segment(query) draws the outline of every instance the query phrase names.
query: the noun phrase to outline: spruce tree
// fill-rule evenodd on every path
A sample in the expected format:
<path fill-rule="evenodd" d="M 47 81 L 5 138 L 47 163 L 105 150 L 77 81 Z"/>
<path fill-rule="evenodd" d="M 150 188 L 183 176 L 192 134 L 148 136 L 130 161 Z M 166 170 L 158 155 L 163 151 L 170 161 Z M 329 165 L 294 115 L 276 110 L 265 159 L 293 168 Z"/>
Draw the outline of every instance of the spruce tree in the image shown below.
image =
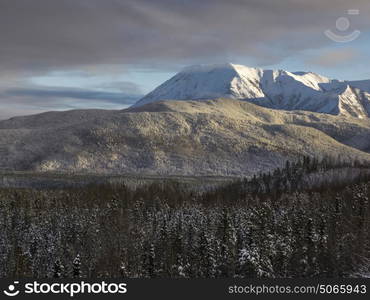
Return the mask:
<path fill-rule="evenodd" d="M 53 278 L 59 279 L 60 277 L 61 279 L 64 273 L 64 267 L 60 261 L 59 259 L 55 261 L 54 266 L 53 274 Z"/>
<path fill-rule="evenodd" d="M 81 270 L 81 261 L 80 256 L 78 253 L 77 256 L 74 258 L 73 263 L 73 271 L 72 269 L 73 274 L 73 278 L 81 278 L 82 273 Z"/>

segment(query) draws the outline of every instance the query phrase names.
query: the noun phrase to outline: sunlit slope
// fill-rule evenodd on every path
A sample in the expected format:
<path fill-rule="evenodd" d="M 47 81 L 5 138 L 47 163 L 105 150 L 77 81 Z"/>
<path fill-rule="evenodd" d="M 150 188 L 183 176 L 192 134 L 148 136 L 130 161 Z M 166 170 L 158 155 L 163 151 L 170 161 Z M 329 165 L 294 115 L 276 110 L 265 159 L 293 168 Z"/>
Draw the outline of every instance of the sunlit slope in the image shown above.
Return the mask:
<path fill-rule="evenodd" d="M 15 118 L 0 122 L 0 165 L 1 169 L 76 172 L 196 175 L 248 175 L 284 164 L 287 159 L 293 159 L 301 155 L 322 156 L 337 156 L 350 160 L 356 159 L 370 161 L 370 154 L 365 151 L 370 151 L 370 120 L 299 111 L 285 111 L 268 109 L 244 101 L 225 99 L 204 101 L 175 101 L 157 102 L 138 107 L 120 111 L 88 110 L 46 113 L 32 116 Z"/>

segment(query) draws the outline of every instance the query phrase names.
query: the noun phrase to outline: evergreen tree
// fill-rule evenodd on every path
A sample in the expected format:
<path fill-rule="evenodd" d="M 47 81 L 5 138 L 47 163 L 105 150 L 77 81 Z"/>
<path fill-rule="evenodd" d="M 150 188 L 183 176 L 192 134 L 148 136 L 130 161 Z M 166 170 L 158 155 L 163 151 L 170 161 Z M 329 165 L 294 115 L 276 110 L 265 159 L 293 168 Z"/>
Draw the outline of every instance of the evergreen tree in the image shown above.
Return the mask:
<path fill-rule="evenodd" d="M 64 267 L 62 263 L 61 264 L 60 260 L 56 260 L 54 264 L 53 277 L 57 279 L 62 278 L 62 277 L 64 274 Z"/>
<path fill-rule="evenodd" d="M 121 262 L 120 268 L 119 273 L 120 271 L 120 276 L 123 278 L 127 278 L 128 276 L 128 272 L 126 266 L 124 262 Z"/>
<path fill-rule="evenodd" d="M 199 267 L 199 274 L 198 272 L 199 277 L 208 278 L 213 278 L 216 276 L 217 268 L 215 255 L 215 251 L 211 243 L 210 239 L 207 235 L 204 228 L 201 232 L 199 240 L 198 255 L 198 259 L 200 260 Z"/>
<path fill-rule="evenodd" d="M 73 261 L 73 268 L 72 270 L 73 274 L 73 278 L 81 278 L 82 274 L 81 269 L 81 261 L 80 256 L 81 255 L 77 254 Z"/>

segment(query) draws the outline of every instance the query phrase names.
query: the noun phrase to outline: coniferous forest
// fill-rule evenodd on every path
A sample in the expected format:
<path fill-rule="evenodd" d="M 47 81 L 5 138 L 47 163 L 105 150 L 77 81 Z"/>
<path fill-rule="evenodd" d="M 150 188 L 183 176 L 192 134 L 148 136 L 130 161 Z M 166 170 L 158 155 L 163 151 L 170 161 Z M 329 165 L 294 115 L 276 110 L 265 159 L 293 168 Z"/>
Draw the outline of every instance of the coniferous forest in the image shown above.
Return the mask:
<path fill-rule="evenodd" d="M 306 157 L 296 162 L 287 162 L 284 167 L 271 172 L 205 189 L 192 189 L 176 181 L 165 181 L 132 187 L 124 184 L 104 184 L 52 189 L 2 188 L 0 192 L 0 277 L 73 278 L 113 277 L 146 278 L 217 278 L 223 277 L 242 278 L 271 277 L 342 277 L 365 276 L 370 273 L 370 169 L 358 163 L 350 164 L 326 158 L 321 160 Z"/>

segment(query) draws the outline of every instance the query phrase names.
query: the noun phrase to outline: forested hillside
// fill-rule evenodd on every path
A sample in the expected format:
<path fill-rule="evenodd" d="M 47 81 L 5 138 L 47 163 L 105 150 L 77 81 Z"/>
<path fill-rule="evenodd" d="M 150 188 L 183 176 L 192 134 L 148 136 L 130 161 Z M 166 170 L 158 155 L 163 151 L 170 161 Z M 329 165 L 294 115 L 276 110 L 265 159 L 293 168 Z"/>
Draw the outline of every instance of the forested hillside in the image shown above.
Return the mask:
<path fill-rule="evenodd" d="M 0 277 L 75 277 L 187 277 L 336 277 L 361 276 L 370 271 L 370 179 L 369 170 L 366 166 L 355 164 L 350 165 L 328 159 L 318 160 L 307 157 L 297 162 L 287 162 L 285 168 L 203 192 L 195 192 L 185 188 L 180 183 L 171 181 L 130 188 L 124 185 L 105 185 L 58 189 L 0 189 Z"/>

